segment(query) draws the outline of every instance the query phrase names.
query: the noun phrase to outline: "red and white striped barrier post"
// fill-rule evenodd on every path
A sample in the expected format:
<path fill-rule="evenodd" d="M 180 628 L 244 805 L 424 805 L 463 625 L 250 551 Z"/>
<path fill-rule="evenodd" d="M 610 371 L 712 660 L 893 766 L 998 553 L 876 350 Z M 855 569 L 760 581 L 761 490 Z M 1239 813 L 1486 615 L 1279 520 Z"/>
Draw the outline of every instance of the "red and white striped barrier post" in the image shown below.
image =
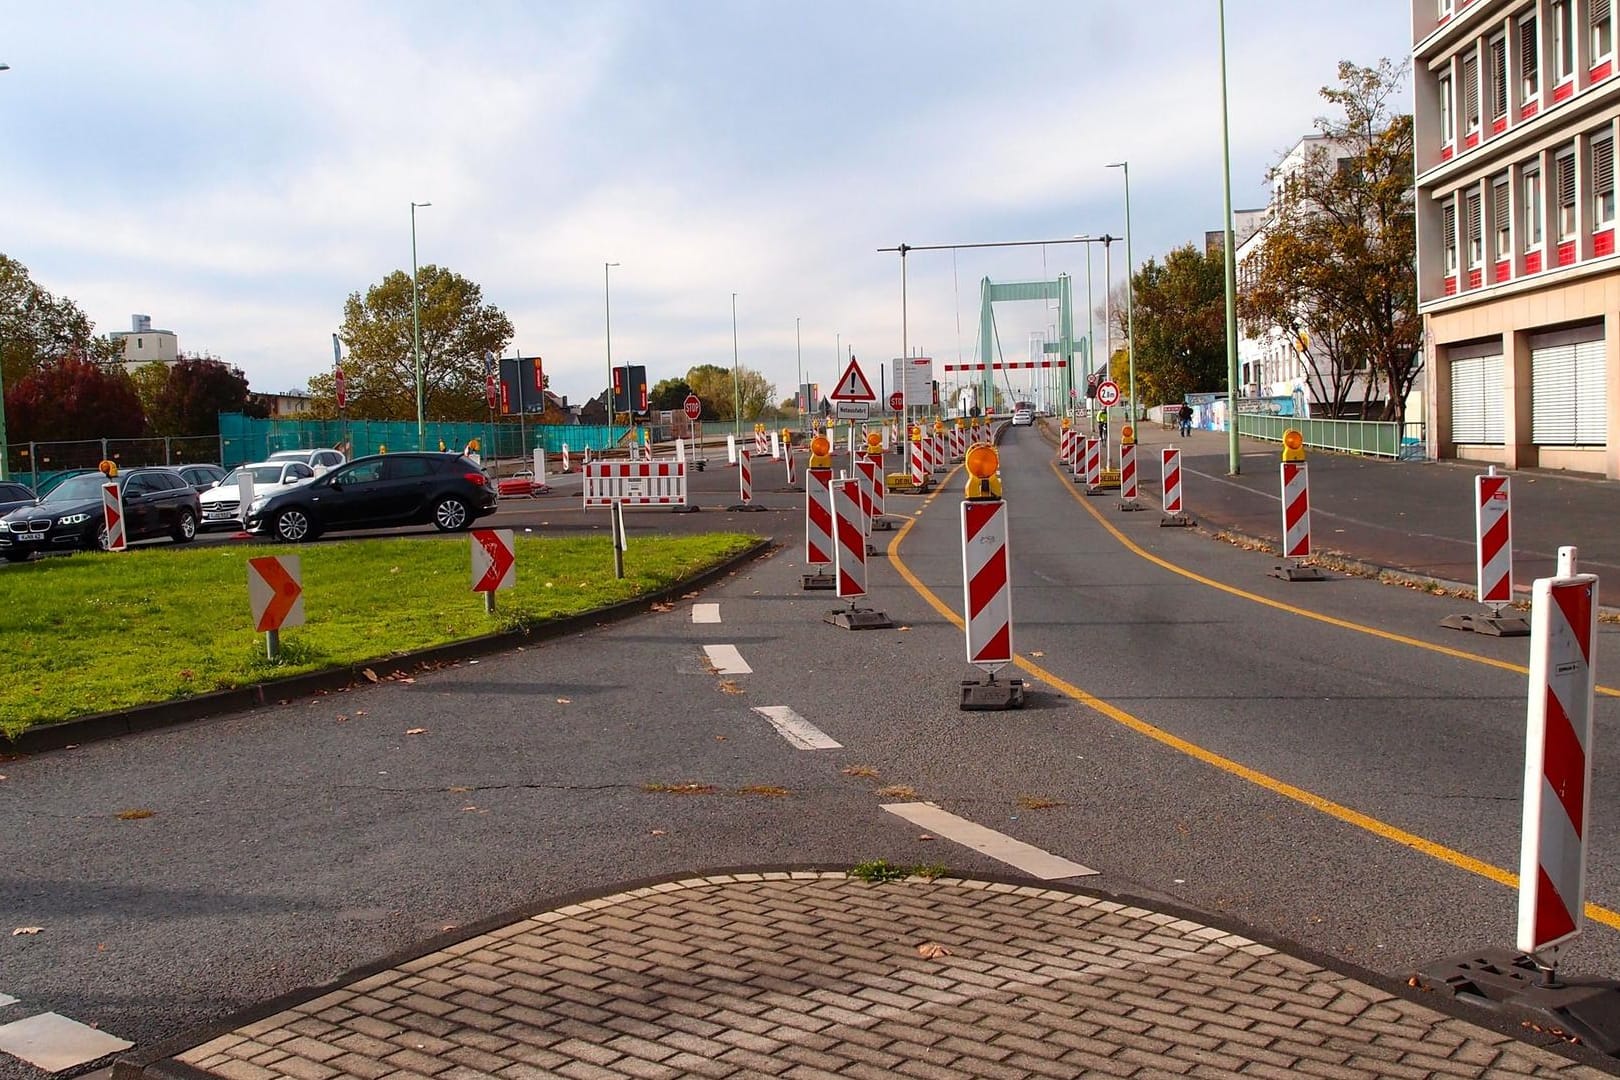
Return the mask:
<path fill-rule="evenodd" d="M 959 419 L 949 432 L 951 445 L 951 458 L 958 461 L 965 460 L 967 449 L 966 432 L 962 425 Z"/>
<path fill-rule="evenodd" d="M 1184 512 L 1182 485 L 1181 451 L 1174 447 L 1161 448 L 1161 488 L 1163 496 L 1163 514 L 1160 520 L 1160 526 L 1189 526 L 1194 523 Z"/>
<path fill-rule="evenodd" d="M 1100 439 L 1094 436 L 1087 436 L 1084 440 L 1084 465 L 1083 474 L 1088 494 L 1097 494 L 1101 492 L 1102 464 L 1102 444 Z"/>
<path fill-rule="evenodd" d="M 1118 508 L 1122 511 L 1137 511 L 1143 508 L 1137 502 L 1139 495 L 1139 476 L 1137 468 L 1137 448 L 1134 429 L 1132 424 L 1123 424 L 1120 430 L 1120 491 L 1121 501 Z"/>
<path fill-rule="evenodd" d="M 735 467 L 737 464 L 737 453 L 738 449 L 735 434 L 729 434 L 726 436 L 727 444 L 727 449 L 728 467 Z"/>
<path fill-rule="evenodd" d="M 763 459 L 769 452 L 769 445 L 764 425 L 755 425 L 754 456 Z"/>
<path fill-rule="evenodd" d="M 783 447 L 783 457 L 785 462 L 786 478 L 787 485 L 791 488 L 795 485 L 795 478 L 793 454 L 792 446 L 790 444 Z"/>
<path fill-rule="evenodd" d="M 567 444 L 565 441 L 561 447 L 562 472 L 566 474 L 571 472 L 570 452 Z"/>
<path fill-rule="evenodd" d="M 949 469 L 948 452 L 944 424 L 940 421 L 936 421 L 932 433 L 932 448 L 933 454 L 932 467 L 934 473 L 943 473 Z"/>
<path fill-rule="evenodd" d="M 812 440 L 810 463 L 806 470 L 806 562 L 812 572 L 801 576 L 801 588 L 805 590 L 832 590 L 837 583 L 827 569 L 833 562 L 833 513 L 831 487 L 834 475 L 827 455 L 828 443 L 824 437 L 817 436 Z"/>
<path fill-rule="evenodd" d="M 1523 790 L 1523 830 L 1521 844 L 1517 947 L 1530 955 L 1549 977 L 1556 968 L 1558 947 L 1581 932 L 1584 914 L 1584 886 L 1592 768 L 1593 709 L 1595 680 L 1593 657 L 1598 607 L 1598 577 L 1575 572 L 1576 548 L 1560 547 L 1556 577 L 1534 581 L 1532 599 L 1527 748 Z"/>
<path fill-rule="evenodd" d="M 1062 422 L 1058 454 L 1059 460 L 1062 464 L 1067 465 L 1071 462 L 1076 434 L 1069 425 L 1069 421 L 1065 418 Z"/>
<path fill-rule="evenodd" d="M 1297 430 L 1290 429 L 1283 434 L 1283 459 L 1280 466 L 1283 537 L 1282 555 L 1287 562 L 1274 568 L 1271 575 L 1287 580 L 1325 580 L 1325 575 L 1317 568 L 1302 565 L 1301 560 L 1308 558 L 1313 554 L 1311 537 L 1309 483 L 1307 467 L 1304 460 L 1303 437 Z"/>
<path fill-rule="evenodd" d="M 1441 620 L 1441 627 L 1477 632 L 1493 636 L 1528 636 L 1531 632 L 1530 623 L 1520 616 L 1504 614 L 1504 608 L 1513 602 L 1513 573 L 1510 477 L 1498 475 L 1495 466 L 1490 466 L 1488 473 L 1474 477 L 1474 501 L 1476 532 L 1476 585 L 1478 602 L 1491 608 L 1489 615 L 1466 613 L 1447 616 Z"/>
<path fill-rule="evenodd" d="M 868 457 L 861 457 L 855 462 L 862 516 L 861 520 L 863 536 L 870 538 L 875 510 L 875 486 L 876 464 Z M 869 547 L 868 555 L 873 554 Z"/>
<path fill-rule="evenodd" d="M 961 682 L 961 709 L 966 710 L 999 710 L 1021 707 L 1025 698 L 1022 680 L 996 681 L 996 672 L 1013 661 L 1008 514 L 999 479 L 999 457 L 993 445 L 979 445 L 969 451 L 964 466 L 970 475 L 961 509 L 965 641 L 967 662 L 981 670 L 982 679 Z"/>
<path fill-rule="evenodd" d="M 731 511 L 761 511 L 767 508 L 754 503 L 752 497 L 752 478 L 750 453 L 746 450 L 738 450 L 738 466 L 740 502 L 727 508 Z"/>
<path fill-rule="evenodd" d="M 923 492 L 927 487 L 930 475 L 927 464 L 927 459 L 921 432 L 914 435 L 910 445 L 910 465 L 911 477 L 914 488 L 919 493 Z"/>
<path fill-rule="evenodd" d="M 882 612 L 857 607 L 856 602 L 867 595 L 866 578 L 866 543 L 862 528 L 860 481 L 854 478 L 831 481 L 834 535 L 834 572 L 836 579 L 836 597 L 849 602 L 849 608 L 827 612 L 823 620 L 849 630 L 892 628 L 893 622 Z"/>

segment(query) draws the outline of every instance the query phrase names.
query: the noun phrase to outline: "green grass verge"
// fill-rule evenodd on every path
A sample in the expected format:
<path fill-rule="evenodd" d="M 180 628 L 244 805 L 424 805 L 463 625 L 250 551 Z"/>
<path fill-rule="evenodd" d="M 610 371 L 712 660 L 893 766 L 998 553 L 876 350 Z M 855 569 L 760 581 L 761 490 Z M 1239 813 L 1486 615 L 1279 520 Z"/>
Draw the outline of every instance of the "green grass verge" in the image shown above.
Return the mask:
<path fill-rule="evenodd" d="M 516 587 L 498 594 L 496 616 L 485 615 L 482 596 L 470 592 L 470 551 L 467 537 L 368 540 L 301 547 L 263 545 L 141 548 L 119 555 L 90 553 L 36 560 L 0 571 L 0 731 L 12 736 L 40 724 L 215 691 L 439 645 L 585 611 L 652 592 L 718 564 L 757 539 L 737 534 L 672 535 L 640 540 L 626 554 L 626 578 L 615 579 L 610 542 L 604 537 L 534 537 L 518 534 Z M 245 560 L 263 554 L 300 555 L 307 624 L 283 632 L 281 659 L 272 665 L 265 657 L 264 636 L 251 628 Z"/>

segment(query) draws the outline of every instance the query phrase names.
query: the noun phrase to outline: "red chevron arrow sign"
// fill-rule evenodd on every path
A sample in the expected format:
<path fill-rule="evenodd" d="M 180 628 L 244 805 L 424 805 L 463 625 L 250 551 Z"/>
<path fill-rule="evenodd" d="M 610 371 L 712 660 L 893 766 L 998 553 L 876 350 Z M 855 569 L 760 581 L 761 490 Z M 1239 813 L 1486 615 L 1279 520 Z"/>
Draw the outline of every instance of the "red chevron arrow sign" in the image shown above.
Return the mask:
<path fill-rule="evenodd" d="M 495 530 L 471 530 L 472 571 L 472 591 L 488 593 L 513 587 L 515 583 L 515 555 L 513 531 L 509 529 Z"/>
<path fill-rule="evenodd" d="M 299 556 L 273 556 L 248 559 L 248 583 L 251 609 L 256 631 L 265 632 L 300 626 L 306 622 L 302 595 L 300 561 Z"/>

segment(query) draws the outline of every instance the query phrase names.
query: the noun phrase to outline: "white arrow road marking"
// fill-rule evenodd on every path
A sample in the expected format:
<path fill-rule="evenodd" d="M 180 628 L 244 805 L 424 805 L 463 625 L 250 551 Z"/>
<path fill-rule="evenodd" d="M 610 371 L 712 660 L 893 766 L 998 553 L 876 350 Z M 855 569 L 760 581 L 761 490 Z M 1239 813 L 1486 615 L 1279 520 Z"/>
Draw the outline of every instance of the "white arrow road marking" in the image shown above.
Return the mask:
<path fill-rule="evenodd" d="M 1095 875 L 1098 871 L 1060 857 L 945 811 L 932 803 L 915 802 L 882 805 L 883 809 L 907 820 L 933 834 L 978 851 L 1040 879 L 1049 880 Z"/>
<path fill-rule="evenodd" d="M 698 603 L 693 605 L 691 620 L 695 624 L 717 624 L 722 622 L 718 603 Z"/>
<path fill-rule="evenodd" d="M 724 644 L 722 645 L 704 645 L 703 651 L 718 674 L 729 675 L 752 673 L 752 669 L 742 658 L 735 645 Z"/>
<path fill-rule="evenodd" d="M 0 1051 L 9 1054 L 48 1072 L 59 1072 L 132 1047 L 132 1043 L 55 1013 L 48 1012 L 0 1026 Z"/>
<path fill-rule="evenodd" d="M 754 707 L 753 711 L 765 717 L 789 743 L 799 749 L 810 750 L 842 748 L 842 744 L 834 740 L 787 706 L 768 706 L 764 707 Z"/>

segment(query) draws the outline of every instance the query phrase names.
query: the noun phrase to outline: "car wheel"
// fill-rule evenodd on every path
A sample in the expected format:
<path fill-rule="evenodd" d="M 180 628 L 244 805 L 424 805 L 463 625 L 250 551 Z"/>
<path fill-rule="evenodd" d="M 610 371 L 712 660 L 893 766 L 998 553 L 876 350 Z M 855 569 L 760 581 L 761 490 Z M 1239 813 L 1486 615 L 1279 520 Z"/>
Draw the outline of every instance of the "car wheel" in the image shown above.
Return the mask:
<path fill-rule="evenodd" d="M 460 498 L 450 497 L 439 501 L 434 510 L 434 524 L 441 531 L 445 532 L 465 529 L 471 523 L 471 516 L 467 506 Z"/>
<path fill-rule="evenodd" d="M 94 536 L 86 544 L 86 550 L 108 552 L 108 533 L 105 523 L 98 525 Z"/>
<path fill-rule="evenodd" d="M 186 543 L 195 538 L 198 526 L 196 517 L 189 508 L 182 508 L 179 513 L 178 522 L 172 535 L 175 543 Z"/>
<path fill-rule="evenodd" d="M 297 508 L 289 508 L 278 513 L 274 521 L 274 531 L 277 538 L 285 542 L 300 543 L 313 539 L 315 534 L 313 523 L 305 511 Z"/>
<path fill-rule="evenodd" d="M 4 553 L 5 559 L 10 562 L 19 563 L 27 561 L 30 557 L 31 553 L 27 551 L 21 551 L 9 550 Z"/>

